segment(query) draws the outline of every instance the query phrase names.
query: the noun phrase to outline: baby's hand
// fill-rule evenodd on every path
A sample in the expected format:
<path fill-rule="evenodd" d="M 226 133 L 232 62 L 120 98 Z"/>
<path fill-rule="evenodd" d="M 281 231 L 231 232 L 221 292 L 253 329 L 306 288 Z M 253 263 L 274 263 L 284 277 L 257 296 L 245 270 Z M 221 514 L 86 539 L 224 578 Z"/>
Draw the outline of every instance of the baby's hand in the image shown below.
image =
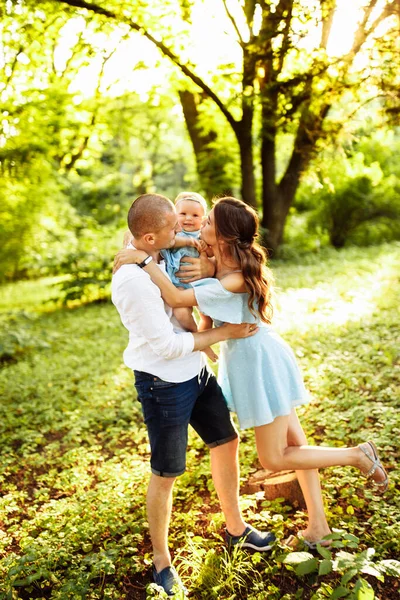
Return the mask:
<path fill-rule="evenodd" d="M 214 352 L 210 346 L 206 348 L 203 351 L 212 362 L 217 362 L 218 360 L 218 355 Z"/>
<path fill-rule="evenodd" d="M 200 253 L 206 251 L 208 247 L 208 246 L 204 241 L 199 239 L 193 238 L 193 244 L 194 246 Z"/>
<path fill-rule="evenodd" d="M 129 229 L 124 233 L 123 242 L 123 247 L 125 248 L 132 242 L 133 238 L 132 234 Z"/>

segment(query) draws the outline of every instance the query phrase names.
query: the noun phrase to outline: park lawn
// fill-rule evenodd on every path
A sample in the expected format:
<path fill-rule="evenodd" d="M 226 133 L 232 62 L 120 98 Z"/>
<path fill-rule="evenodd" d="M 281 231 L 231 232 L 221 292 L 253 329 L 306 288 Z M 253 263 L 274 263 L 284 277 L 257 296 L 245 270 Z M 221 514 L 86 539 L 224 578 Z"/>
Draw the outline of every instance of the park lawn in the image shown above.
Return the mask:
<path fill-rule="evenodd" d="M 0 342 L 2 361 L 0 375 L 0 599 L 28 598 L 140 599 L 159 594 L 149 583 L 150 550 L 145 513 L 145 489 L 149 474 L 147 438 L 134 392 L 132 376 L 121 360 L 128 336 L 110 302 L 64 309 L 52 301 L 54 278 L 6 285 L 1 288 L 0 315 L 4 328 Z M 177 481 L 170 541 L 176 564 L 194 599 L 316 599 L 340 597 L 389 600 L 399 597 L 400 510 L 398 437 L 400 432 L 399 397 L 399 299 L 400 247 L 399 243 L 364 249 L 331 250 L 291 264 L 276 262 L 273 266 L 279 290 L 276 328 L 294 348 L 312 396 L 312 403 L 298 411 L 311 443 L 331 445 L 353 445 L 373 438 L 391 475 L 391 485 L 384 499 L 375 494 L 355 468 L 326 469 L 321 475 L 329 522 L 337 531 L 331 552 L 292 554 L 280 544 L 267 556 L 237 552 L 229 557 L 223 547 L 223 521 L 210 478 L 209 457 L 201 442 L 192 434 L 185 474 Z M 305 513 L 283 501 L 267 502 L 257 495 L 240 498 L 247 521 L 261 528 L 272 528 L 280 540 L 305 526 Z M 241 460 L 243 484 L 257 467 L 253 432 L 247 431 L 241 434 Z"/>

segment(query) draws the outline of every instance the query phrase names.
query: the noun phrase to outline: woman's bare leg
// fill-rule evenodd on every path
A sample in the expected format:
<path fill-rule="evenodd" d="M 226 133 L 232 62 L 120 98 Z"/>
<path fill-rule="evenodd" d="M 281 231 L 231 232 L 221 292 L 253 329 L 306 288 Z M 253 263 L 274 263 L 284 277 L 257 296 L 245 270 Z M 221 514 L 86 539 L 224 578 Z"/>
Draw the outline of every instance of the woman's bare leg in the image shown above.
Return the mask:
<path fill-rule="evenodd" d="M 320 540 L 331 532 L 326 517 L 324 507 L 319 475 L 317 468 L 308 470 L 296 470 L 296 474 L 306 503 L 308 514 L 308 526 L 302 533 L 303 537 L 310 542 L 315 542 Z M 287 444 L 289 446 L 296 446 L 307 445 L 307 440 L 305 434 L 295 411 L 289 417 Z"/>
<path fill-rule="evenodd" d="M 365 455 L 358 446 L 347 448 L 333 448 L 303 445 L 299 446 L 288 446 L 288 440 L 289 422 L 292 415 L 277 417 L 272 423 L 255 428 L 255 433 L 258 455 L 263 467 L 272 471 L 278 471 L 287 469 L 298 470 L 319 469 L 334 466 L 353 466 L 359 468 L 364 474 L 371 468 L 371 462 Z M 385 479 L 385 474 L 379 467 L 373 475 L 373 480 L 378 483 Z"/>

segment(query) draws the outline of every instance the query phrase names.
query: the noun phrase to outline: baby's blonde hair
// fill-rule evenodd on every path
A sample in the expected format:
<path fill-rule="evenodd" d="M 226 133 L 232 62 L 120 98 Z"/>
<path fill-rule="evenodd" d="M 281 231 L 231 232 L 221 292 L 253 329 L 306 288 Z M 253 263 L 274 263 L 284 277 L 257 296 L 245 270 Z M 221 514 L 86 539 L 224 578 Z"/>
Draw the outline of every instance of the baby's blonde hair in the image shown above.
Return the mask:
<path fill-rule="evenodd" d="M 187 191 L 182 191 L 184 192 L 179 193 L 174 202 L 174 203 L 176 207 L 179 202 L 186 200 L 192 201 L 196 202 L 200 204 L 204 210 L 204 213 L 207 214 L 207 203 L 204 197 L 199 194 L 199 193 Z"/>

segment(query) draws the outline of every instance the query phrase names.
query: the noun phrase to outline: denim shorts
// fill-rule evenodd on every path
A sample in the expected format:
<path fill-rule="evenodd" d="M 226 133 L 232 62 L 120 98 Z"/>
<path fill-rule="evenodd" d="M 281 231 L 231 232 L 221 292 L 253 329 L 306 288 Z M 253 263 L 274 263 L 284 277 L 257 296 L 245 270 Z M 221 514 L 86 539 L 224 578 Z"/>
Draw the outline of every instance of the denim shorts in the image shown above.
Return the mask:
<path fill-rule="evenodd" d="M 227 443 L 239 437 L 232 422 L 225 399 L 214 375 L 204 368 L 200 375 L 181 383 L 173 383 L 165 381 L 153 375 L 135 370 L 135 384 L 148 432 L 151 450 L 151 470 L 155 475 L 167 477 L 175 477 L 181 475 L 186 470 L 186 452 L 188 440 L 188 424 L 192 426 L 206 444 L 211 448 Z"/>

